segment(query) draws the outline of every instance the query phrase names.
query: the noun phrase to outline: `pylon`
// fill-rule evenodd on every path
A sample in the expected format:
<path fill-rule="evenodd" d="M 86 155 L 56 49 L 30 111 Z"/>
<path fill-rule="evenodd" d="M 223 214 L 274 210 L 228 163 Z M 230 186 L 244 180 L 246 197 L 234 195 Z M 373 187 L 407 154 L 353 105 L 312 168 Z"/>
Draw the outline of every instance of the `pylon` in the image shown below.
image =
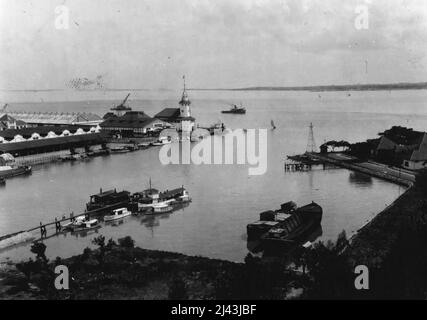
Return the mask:
<path fill-rule="evenodd" d="M 313 125 L 311 122 L 309 128 L 309 133 L 308 138 L 307 147 L 306 151 L 309 152 L 316 152 L 316 145 L 314 137 L 313 126 Z"/>

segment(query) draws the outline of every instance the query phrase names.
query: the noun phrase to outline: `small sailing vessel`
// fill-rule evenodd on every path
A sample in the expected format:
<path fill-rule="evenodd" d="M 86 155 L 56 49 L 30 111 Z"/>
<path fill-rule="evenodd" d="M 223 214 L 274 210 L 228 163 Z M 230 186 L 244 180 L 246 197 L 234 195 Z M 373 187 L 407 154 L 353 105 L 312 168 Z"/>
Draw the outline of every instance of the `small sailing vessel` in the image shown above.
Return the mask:
<path fill-rule="evenodd" d="M 113 210 L 111 215 L 108 215 L 104 216 L 104 221 L 106 222 L 121 219 L 123 218 L 131 215 L 131 212 L 126 209 L 128 208 L 121 208 Z"/>
<path fill-rule="evenodd" d="M 271 120 L 271 124 L 272 130 L 276 129 L 276 127 L 273 120 Z"/>

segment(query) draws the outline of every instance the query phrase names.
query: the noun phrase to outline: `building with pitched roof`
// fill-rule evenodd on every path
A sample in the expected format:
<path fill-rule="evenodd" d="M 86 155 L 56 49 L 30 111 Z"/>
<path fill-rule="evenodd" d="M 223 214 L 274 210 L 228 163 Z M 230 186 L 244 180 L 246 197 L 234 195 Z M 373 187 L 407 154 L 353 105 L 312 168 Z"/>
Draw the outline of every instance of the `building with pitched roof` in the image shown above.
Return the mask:
<path fill-rule="evenodd" d="M 18 120 L 6 113 L 1 114 L 0 112 L 0 131 L 1 131 L 9 129 L 19 129 L 27 127 L 27 123 L 21 120 Z"/>
<path fill-rule="evenodd" d="M 417 149 L 413 151 L 409 159 L 403 161 L 403 167 L 412 170 L 419 170 L 425 168 L 427 168 L 427 133 L 424 133 L 424 135 L 421 143 Z"/>
<path fill-rule="evenodd" d="M 124 115 L 120 116 L 111 116 L 106 118 L 100 125 L 102 129 L 111 134 L 119 134 L 123 137 L 128 137 L 142 135 L 147 134 L 148 132 L 160 130 L 170 126 L 167 122 L 160 120 L 162 119 L 152 118 L 143 112 L 141 111 L 127 111 Z"/>

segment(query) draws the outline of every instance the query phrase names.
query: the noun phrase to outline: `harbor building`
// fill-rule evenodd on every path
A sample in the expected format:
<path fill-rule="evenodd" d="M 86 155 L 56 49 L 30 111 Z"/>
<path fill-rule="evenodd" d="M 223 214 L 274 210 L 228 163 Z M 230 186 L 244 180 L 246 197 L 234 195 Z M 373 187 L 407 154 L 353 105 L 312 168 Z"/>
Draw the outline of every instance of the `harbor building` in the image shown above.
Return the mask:
<path fill-rule="evenodd" d="M 191 102 L 186 91 L 185 76 L 183 76 L 184 82 L 182 97 L 179 103 L 180 108 L 166 108 L 161 111 L 154 116 L 156 118 L 169 123 L 178 131 L 190 132 L 193 131 L 195 124 L 195 118 L 191 114 Z"/>
<path fill-rule="evenodd" d="M 412 151 L 412 152 L 409 158 L 404 160 L 403 163 L 403 167 L 407 169 L 414 170 L 419 170 L 425 168 L 427 168 L 427 133 L 425 133 L 422 141 L 418 148 L 418 149 Z"/>
<path fill-rule="evenodd" d="M 8 114 L 4 113 L 0 113 L 0 131 L 6 130 L 9 129 L 21 129 L 27 127 L 27 123 L 21 120 L 18 120 Z"/>
<path fill-rule="evenodd" d="M 74 113 L 42 112 L 31 112 L 21 111 L 19 112 L 8 112 L 8 115 L 12 117 L 17 120 L 25 122 L 29 126 L 33 127 L 42 126 L 62 126 L 67 125 L 90 126 L 96 126 L 104 120 L 101 117 L 93 113 L 89 113 L 81 112 Z"/>
<path fill-rule="evenodd" d="M 99 126 L 88 127 L 74 126 L 42 126 L 34 128 L 34 127 L 19 129 L 9 129 L 0 131 L 0 153 L 9 153 L 16 157 L 44 153 L 54 152 L 73 148 L 86 147 L 104 143 L 104 137 Z"/>
<path fill-rule="evenodd" d="M 119 135 L 122 137 L 132 137 L 145 135 L 151 132 L 159 131 L 165 128 L 170 127 L 170 124 L 166 122 L 159 119 L 150 117 L 142 111 L 127 111 L 124 115 L 120 116 L 115 116 L 107 117 L 100 125 L 103 131 L 107 132 L 111 135 Z"/>

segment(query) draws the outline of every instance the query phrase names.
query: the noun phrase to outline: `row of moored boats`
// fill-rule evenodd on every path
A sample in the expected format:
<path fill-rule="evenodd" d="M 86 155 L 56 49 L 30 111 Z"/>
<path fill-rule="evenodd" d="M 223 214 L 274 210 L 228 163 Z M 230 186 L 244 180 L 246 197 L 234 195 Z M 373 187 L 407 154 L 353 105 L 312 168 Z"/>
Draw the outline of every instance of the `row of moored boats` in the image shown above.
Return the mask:
<path fill-rule="evenodd" d="M 100 219 L 92 217 L 101 215 L 104 222 L 109 222 L 123 219 L 131 215 L 153 215 L 166 213 L 170 213 L 181 206 L 190 203 L 191 199 L 187 190 L 183 187 L 178 188 L 171 190 L 166 190 L 162 192 L 150 186 L 150 188 L 143 191 L 131 194 L 127 191 L 122 191 L 118 192 L 116 189 L 104 191 L 101 189 L 99 193 L 90 196 L 90 200 L 86 205 L 86 212 L 83 214 L 74 218 L 70 221 L 61 225 L 62 230 L 75 232 L 91 230 L 101 228 Z"/>

